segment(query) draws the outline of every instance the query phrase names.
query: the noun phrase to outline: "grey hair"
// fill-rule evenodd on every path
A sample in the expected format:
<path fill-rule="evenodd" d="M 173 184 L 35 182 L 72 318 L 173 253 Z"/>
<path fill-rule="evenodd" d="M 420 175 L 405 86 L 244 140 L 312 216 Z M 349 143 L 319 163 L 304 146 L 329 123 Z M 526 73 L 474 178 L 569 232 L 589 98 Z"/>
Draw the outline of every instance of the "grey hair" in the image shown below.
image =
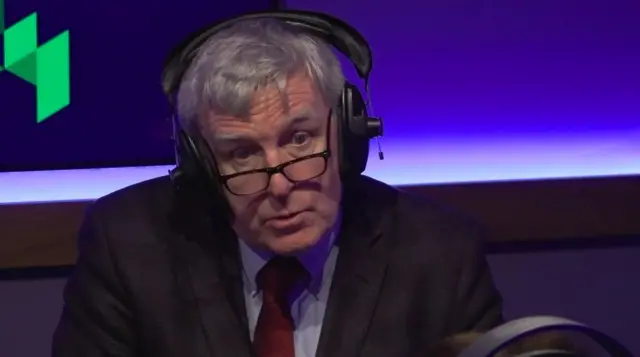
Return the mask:
<path fill-rule="evenodd" d="M 345 81 L 339 60 L 334 53 L 330 44 L 280 20 L 274 19 L 259 19 L 239 22 L 230 27 L 215 34 L 202 46 L 180 84 L 178 95 L 178 113 L 181 118 L 183 126 L 189 131 L 197 128 L 197 118 L 204 112 L 211 110 L 220 114 L 241 117 L 248 116 L 253 95 L 258 90 L 274 84 L 283 94 L 287 77 L 303 69 L 314 83 L 328 106 L 334 107 L 337 103 Z"/>

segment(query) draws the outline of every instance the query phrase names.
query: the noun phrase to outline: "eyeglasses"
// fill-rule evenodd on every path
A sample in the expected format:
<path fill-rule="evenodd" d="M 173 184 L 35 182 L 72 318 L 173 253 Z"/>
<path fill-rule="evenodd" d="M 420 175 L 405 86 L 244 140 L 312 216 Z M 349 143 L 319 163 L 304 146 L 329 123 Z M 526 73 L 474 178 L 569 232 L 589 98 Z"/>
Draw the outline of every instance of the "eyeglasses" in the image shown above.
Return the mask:
<path fill-rule="evenodd" d="M 225 187 L 233 194 L 238 195 L 251 195 L 266 190 L 270 183 L 271 177 L 276 174 L 282 174 L 286 179 L 292 183 L 296 183 L 313 179 L 322 175 L 326 172 L 328 161 L 331 155 L 329 149 L 322 152 L 302 157 L 286 162 L 274 167 L 270 167 L 222 176 L 220 178 Z"/>
<path fill-rule="evenodd" d="M 331 119 L 332 113 L 330 110 L 328 118 L 328 122 L 326 136 L 326 149 L 321 152 L 312 154 L 294 159 L 273 167 L 269 167 L 241 172 L 232 174 L 219 176 L 220 181 L 227 189 L 231 193 L 238 196 L 255 194 L 267 189 L 270 183 L 271 177 L 276 174 L 282 174 L 287 180 L 293 184 L 313 179 L 322 175 L 326 172 L 328 165 L 328 161 L 331 156 L 330 147 Z"/>

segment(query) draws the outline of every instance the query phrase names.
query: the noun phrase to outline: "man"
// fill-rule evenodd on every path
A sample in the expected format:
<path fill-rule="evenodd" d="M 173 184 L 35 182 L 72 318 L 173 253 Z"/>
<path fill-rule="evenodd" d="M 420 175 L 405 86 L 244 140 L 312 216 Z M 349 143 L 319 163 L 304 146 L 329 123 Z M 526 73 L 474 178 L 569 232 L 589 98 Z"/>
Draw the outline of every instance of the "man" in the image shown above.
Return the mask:
<path fill-rule="evenodd" d="M 211 150 L 233 218 L 230 222 L 183 202 L 166 176 L 135 185 L 98 200 L 88 213 L 79 236 L 79 259 L 65 291 L 65 307 L 54 337 L 53 352 L 54 357 L 142 356 L 165 357 L 246 356 L 271 357 L 410 356 L 445 337 L 464 331 L 489 329 L 501 322 L 501 299 L 494 286 L 483 254 L 480 230 L 454 213 L 366 177 L 343 183 L 339 162 L 338 99 L 345 82 L 340 65 L 330 46 L 275 19 L 243 21 L 212 36 L 204 45 L 182 81 L 178 95 L 178 109 L 184 127 L 202 135 Z"/>

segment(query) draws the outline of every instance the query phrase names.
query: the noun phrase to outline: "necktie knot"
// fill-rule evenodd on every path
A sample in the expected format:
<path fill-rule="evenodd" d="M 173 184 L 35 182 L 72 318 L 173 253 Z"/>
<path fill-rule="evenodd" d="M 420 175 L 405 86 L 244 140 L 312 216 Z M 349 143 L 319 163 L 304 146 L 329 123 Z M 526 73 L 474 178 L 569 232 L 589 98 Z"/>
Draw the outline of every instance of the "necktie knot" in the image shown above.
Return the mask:
<path fill-rule="evenodd" d="M 262 292 L 263 303 L 256 327 L 254 339 L 254 346 L 259 357 L 294 357 L 293 322 L 290 313 L 287 299 L 296 285 L 300 283 L 308 282 L 309 274 L 296 258 L 288 257 L 274 257 L 259 271 L 256 277 L 257 286 Z"/>
<path fill-rule="evenodd" d="M 308 272 L 296 258 L 292 257 L 282 257 L 278 256 L 271 259 L 258 273 L 256 280 L 257 286 L 263 293 L 263 299 L 273 299 L 281 301 L 287 297 L 298 283 L 308 283 L 309 277 Z"/>

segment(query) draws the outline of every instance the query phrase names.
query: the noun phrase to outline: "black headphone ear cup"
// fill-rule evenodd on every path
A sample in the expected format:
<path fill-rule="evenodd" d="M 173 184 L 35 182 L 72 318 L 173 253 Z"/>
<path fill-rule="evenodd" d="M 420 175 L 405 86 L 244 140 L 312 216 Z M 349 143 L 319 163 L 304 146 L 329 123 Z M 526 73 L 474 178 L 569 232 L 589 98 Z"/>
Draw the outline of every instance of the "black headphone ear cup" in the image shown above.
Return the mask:
<path fill-rule="evenodd" d="M 365 171 L 369 153 L 369 138 L 367 134 L 367 119 L 368 117 L 364 100 L 360 92 L 357 87 L 350 83 L 346 82 L 341 96 L 339 113 L 341 114 L 339 129 L 340 135 L 339 147 L 340 159 L 340 168 L 343 179 L 349 179 L 360 174 Z"/>
<path fill-rule="evenodd" d="M 174 143 L 176 159 L 176 169 L 173 171 L 182 178 L 180 179 L 189 177 L 192 178 L 199 174 L 200 170 L 199 157 L 197 150 L 193 142 L 186 132 L 182 129 L 176 119 L 174 126 Z"/>
<path fill-rule="evenodd" d="M 209 202 L 206 203 L 223 218 L 233 219 L 231 208 L 227 199 L 225 196 L 224 188 L 220 181 L 220 176 L 214 156 L 208 144 L 204 138 L 200 136 L 196 136 L 193 140 L 194 146 L 198 155 L 201 166 L 202 173 L 199 177 L 205 179 L 201 184 L 205 186 L 206 198 Z"/>
<path fill-rule="evenodd" d="M 177 169 L 173 172 L 179 177 L 173 179 L 181 190 L 192 192 L 194 199 L 206 205 L 218 213 L 220 217 L 232 218 L 231 209 L 224 194 L 223 188 L 220 182 L 216 163 L 212 153 L 206 141 L 200 136 L 192 137 L 178 125 L 176 126 L 175 141 L 177 160 Z"/>

